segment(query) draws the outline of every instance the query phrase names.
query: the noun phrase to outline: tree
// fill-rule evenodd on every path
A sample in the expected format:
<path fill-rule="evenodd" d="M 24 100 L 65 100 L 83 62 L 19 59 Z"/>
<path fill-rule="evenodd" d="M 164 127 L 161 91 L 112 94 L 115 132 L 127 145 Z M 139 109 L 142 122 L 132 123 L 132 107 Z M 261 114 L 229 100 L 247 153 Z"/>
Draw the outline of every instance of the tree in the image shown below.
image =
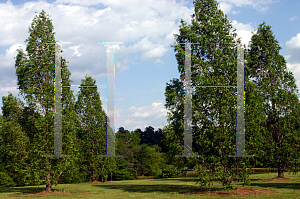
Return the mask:
<path fill-rule="evenodd" d="M 249 166 L 249 158 L 241 157 L 227 157 L 230 155 L 234 155 L 236 151 L 236 95 L 237 91 L 236 88 L 196 88 L 192 97 L 192 114 L 193 134 L 193 142 L 197 144 L 193 149 L 197 148 L 196 154 L 201 155 L 201 157 L 191 159 L 197 159 L 199 175 L 198 181 L 202 186 L 210 184 L 213 179 L 217 179 L 223 183 L 224 188 L 234 188 L 233 179 L 237 177 L 242 178 L 245 184 L 250 184 L 249 175 L 251 171 L 245 168 Z M 191 70 L 192 72 L 192 86 L 215 85 L 237 85 L 237 45 L 241 42 L 231 25 L 222 11 L 217 9 L 218 3 L 213 0 L 202 0 L 200 1 L 194 1 L 195 9 L 195 14 L 192 15 L 192 21 L 190 26 L 181 19 L 180 34 L 175 34 L 175 38 L 178 43 L 201 43 L 195 45 L 191 44 L 192 60 Z M 166 137 L 165 141 L 168 145 L 172 155 L 179 154 L 183 151 L 183 137 L 184 127 L 183 123 L 184 109 L 184 90 L 183 86 L 184 72 L 184 59 L 185 55 L 182 44 L 173 45 L 180 75 L 180 79 L 174 79 L 166 88 L 166 106 L 169 110 L 168 119 L 169 123 L 164 130 Z M 250 132 L 246 127 L 246 151 L 254 145 L 253 139 L 249 141 L 247 138 L 252 137 L 261 138 L 260 127 L 256 124 Z M 252 97 L 248 103 L 253 104 L 253 96 L 259 96 L 255 89 L 255 85 L 245 78 L 246 90 L 246 98 L 247 95 Z M 261 114 L 254 115 L 248 114 L 245 118 L 246 121 L 258 120 L 263 122 L 264 118 Z M 259 113 L 260 101 L 256 99 L 258 104 L 254 107 L 247 107 L 246 113 Z M 192 158 L 184 158 L 179 165 L 183 166 L 187 162 Z M 248 93 L 251 89 L 253 93 Z M 180 162 L 179 158 L 175 161 Z M 242 168 L 241 172 L 238 168 Z"/>
<path fill-rule="evenodd" d="M 57 42 L 55 41 L 52 22 L 43 10 L 39 15 L 34 18 L 29 30 L 30 36 L 24 41 L 28 43 L 26 48 L 27 56 L 22 50 L 18 49 L 18 53 L 16 59 L 15 64 L 18 88 L 28 104 L 28 108 L 32 113 L 28 114 L 28 119 L 33 122 L 33 131 L 27 131 L 30 142 L 31 149 L 29 154 L 30 162 L 30 170 L 27 170 L 35 180 L 37 184 L 46 183 L 46 191 L 51 191 L 52 184 L 57 184 L 60 176 L 73 163 L 72 158 L 64 157 L 55 158 L 45 157 L 45 155 L 53 155 L 54 149 L 54 121 L 53 117 L 54 111 L 54 75 L 55 53 L 55 47 Z M 68 138 L 63 140 L 63 155 L 72 155 L 73 151 L 76 146 L 74 130 L 68 128 L 63 126 L 62 130 L 63 138 Z M 62 85 L 69 85 L 71 81 L 69 80 L 70 74 L 65 59 L 61 59 L 62 67 Z M 65 89 L 61 99 L 65 104 L 69 101 L 72 94 L 70 89 Z M 67 122 L 68 118 L 72 118 L 72 115 L 63 117 L 63 123 Z M 34 113 L 38 113 L 43 116 L 37 118 L 34 117 Z"/>
<path fill-rule="evenodd" d="M 113 130 L 106 123 L 106 118 L 109 125 L 109 121 L 106 114 L 102 108 L 102 104 L 100 98 L 99 92 L 95 89 L 87 87 L 81 87 L 79 92 L 77 95 L 78 98 L 76 102 L 75 109 L 79 117 L 79 120 L 77 124 L 77 136 L 80 143 L 80 146 L 82 158 L 82 166 L 90 179 L 93 181 L 97 181 L 101 176 L 101 181 L 103 182 L 107 179 L 108 173 L 108 167 L 113 165 L 108 164 L 111 162 L 107 157 L 98 157 L 98 155 L 104 155 L 106 152 L 106 127 L 108 130 Z M 86 86 L 95 85 L 95 80 L 92 79 L 92 77 L 86 76 L 86 80 L 82 80 L 81 86 Z"/>
<path fill-rule="evenodd" d="M 137 158 L 138 148 L 140 141 L 140 134 L 141 133 L 132 131 L 130 132 L 122 127 L 120 127 L 118 132 L 116 134 L 116 142 L 117 154 L 119 155 L 123 155 L 124 159 L 126 163 L 126 170 L 130 172 L 132 176 L 137 176 L 137 168 L 138 162 Z M 116 175 L 123 175 L 123 178 L 125 178 L 127 171 L 126 173 L 123 168 L 123 173 L 117 172 L 116 171 Z M 123 167 L 123 164 L 125 164 L 122 160 L 118 160 L 118 166 L 119 168 Z M 124 173 L 126 174 L 121 174 Z"/>
<path fill-rule="evenodd" d="M 145 175 L 149 176 L 150 175 L 155 175 L 161 172 L 163 166 L 165 162 L 163 156 L 163 154 L 159 152 L 160 148 L 156 145 L 155 145 L 151 147 L 145 144 L 144 144 L 137 146 L 137 153 L 136 158 L 138 161 L 137 166 L 138 164 L 138 173 L 143 176 Z"/>
<path fill-rule="evenodd" d="M 278 172 L 278 177 L 284 177 L 284 168 L 291 168 L 291 161 L 299 160 L 299 149 L 300 145 L 299 134 L 295 129 L 295 124 L 299 123 L 299 118 L 296 113 L 299 112 L 299 101 L 296 95 L 296 91 L 298 91 L 292 72 L 287 71 L 286 62 L 283 56 L 278 53 L 281 48 L 279 43 L 275 38 L 271 30 L 271 26 L 266 25 L 264 21 L 259 27 L 257 33 L 252 36 L 250 44 L 250 49 L 248 53 L 247 60 L 250 73 L 250 77 L 255 79 L 254 82 L 256 83 L 259 90 L 264 96 L 264 108 L 267 121 L 264 127 L 268 129 L 265 137 L 267 141 L 263 146 L 265 151 L 268 151 L 269 155 L 265 156 L 265 161 L 277 166 Z"/>
<path fill-rule="evenodd" d="M 149 146 L 157 145 L 161 148 L 163 152 L 166 152 L 166 147 L 162 141 L 164 138 L 164 134 L 163 134 L 161 129 L 154 131 L 154 128 L 150 126 L 147 126 L 144 131 L 140 131 L 140 136 L 141 140 L 140 145 L 144 144 L 144 143 L 148 145 Z"/>
<path fill-rule="evenodd" d="M 30 148 L 29 147 L 29 141 L 20 124 L 19 121 L 22 115 L 24 104 L 23 102 L 19 100 L 10 93 L 9 93 L 8 97 L 3 96 L 2 99 L 3 106 L 2 109 L 3 117 L 1 117 L 1 127 L 0 134 L 1 132 L 0 147 L 1 145 L 0 154 L 0 162 L 1 168 L 8 172 L 17 186 L 22 186 L 30 184 L 30 180 L 27 172 L 29 156 L 28 152 Z"/>

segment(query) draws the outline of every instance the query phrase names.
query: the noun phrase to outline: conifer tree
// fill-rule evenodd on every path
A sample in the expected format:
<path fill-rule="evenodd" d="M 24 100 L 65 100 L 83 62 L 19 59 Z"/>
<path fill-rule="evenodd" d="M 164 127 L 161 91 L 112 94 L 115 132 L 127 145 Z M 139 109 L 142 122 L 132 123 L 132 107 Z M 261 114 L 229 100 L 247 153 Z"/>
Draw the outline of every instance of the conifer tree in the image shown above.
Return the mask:
<path fill-rule="evenodd" d="M 106 116 L 106 114 L 102 108 L 102 103 L 100 99 L 100 95 L 96 88 L 82 87 L 77 95 L 78 98 L 76 102 L 75 109 L 78 115 L 77 130 L 78 128 L 77 136 L 80 143 L 80 146 L 82 158 L 82 167 L 87 174 L 89 179 L 93 181 L 97 181 L 100 179 L 102 182 L 106 180 L 110 171 L 112 171 L 109 167 L 114 167 L 114 157 L 98 157 L 98 155 L 106 155 L 106 127 L 108 131 L 113 131 L 109 126 L 109 120 Z M 92 77 L 86 76 L 86 80 L 82 80 L 81 86 L 91 86 L 95 85 L 95 80 L 92 79 Z"/>
<path fill-rule="evenodd" d="M 199 177 L 198 181 L 202 186 L 209 185 L 213 179 L 217 179 L 223 183 L 224 188 L 234 188 L 233 178 L 238 177 L 243 179 L 244 183 L 249 185 L 250 181 L 249 178 L 250 170 L 245 170 L 249 166 L 249 157 L 227 157 L 236 154 L 236 125 L 237 109 L 236 105 L 237 99 L 237 88 L 195 88 L 192 97 L 192 111 L 193 137 L 193 153 L 202 156 L 199 158 L 195 158 L 198 162 Z M 192 86 L 219 85 L 237 85 L 237 45 L 241 42 L 231 25 L 222 11 L 218 9 L 218 3 L 213 0 L 202 0 L 198 1 L 194 1 L 195 12 L 192 16 L 192 21 L 190 26 L 181 19 L 180 34 L 175 34 L 176 43 L 201 43 L 199 44 L 191 44 L 192 62 L 191 61 L 192 81 Z M 166 106 L 170 111 L 168 117 L 169 123 L 164 130 L 170 150 L 178 154 L 183 151 L 183 137 L 184 127 L 183 123 L 184 107 L 184 90 L 183 86 L 185 53 L 184 52 L 184 44 L 173 45 L 180 75 L 180 79 L 174 79 L 166 88 Z M 264 116 L 260 114 L 258 109 L 262 102 L 259 91 L 258 93 L 254 85 L 245 77 L 246 93 L 246 104 L 245 122 L 253 121 L 254 117 L 261 122 L 264 123 Z M 249 126 L 250 123 L 245 125 L 246 130 L 245 149 L 248 156 L 247 149 L 251 148 L 255 145 L 254 140 L 258 140 L 262 137 L 257 133 L 261 130 L 259 125 Z M 249 140 L 250 137 L 255 137 L 255 139 Z M 253 107 L 254 103 L 258 103 Z M 248 128 L 252 128 L 251 132 Z"/>
<path fill-rule="evenodd" d="M 270 26 L 266 25 L 264 21 L 263 23 L 259 25 L 258 31 L 252 37 L 250 43 L 250 49 L 247 55 L 247 65 L 249 69 L 249 76 L 254 79 L 254 81 L 258 89 L 264 96 L 264 107 L 262 110 L 268 119 L 264 126 L 267 130 L 265 134 L 265 144 L 262 146 L 266 154 L 263 159 L 270 164 L 267 166 L 276 166 L 278 170 L 278 177 L 284 177 L 284 169 L 291 169 L 299 171 L 295 168 L 299 168 L 299 149 L 300 145 L 299 134 L 295 129 L 299 121 L 298 112 L 299 114 L 299 100 L 296 94 L 298 91 L 293 74 L 287 70 L 286 62 L 283 56 L 278 53 L 281 47 L 273 34 Z"/>
<path fill-rule="evenodd" d="M 53 155 L 54 151 L 54 75 L 55 53 L 55 49 L 57 41 L 55 41 L 52 22 L 43 10 L 39 15 L 34 18 L 29 30 L 30 36 L 24 41 L 28 43 L 26 48 L 27 56 L 22 50 L 18 49 L 15 65 L 16 69 L 18 88 L 28 104 L 28 109 L 43 116 L 37 119 L 30 113 L 27 119 L 33 121 L 34 131 L 29 130 L 27 132 L 30 142 L 31 149 L 29 154 L 30 158 L 30 170 L 27 170 L 38 184 L 46 183 L 46 191 L 51 191 L 52 184 L 57 184 L 60 176 L 66 170 L 74 163 L 74 156 L 76 145 L 75 129 L 72 127 L 72 123 L 68 123 L 68 120 L 73 119 L 77 115 L 70 112 L 72 105 L 72 91 L 69 89 L 64 89 L 62 97 L 63 113 L 71 115 L 62 116 L 63 124 L 70 124 L 62 126 L 63 150 L 62 155 L 71 155 L 71 157 L 46 157 L 46 155 Z M 62 85 L 69 85 L 71 81 L 69 80 L 70 74 L 65 59 L 61 59 L 62 75 Z M 60 69 L 60 66 L 56 66 L 55 70 Z"/>

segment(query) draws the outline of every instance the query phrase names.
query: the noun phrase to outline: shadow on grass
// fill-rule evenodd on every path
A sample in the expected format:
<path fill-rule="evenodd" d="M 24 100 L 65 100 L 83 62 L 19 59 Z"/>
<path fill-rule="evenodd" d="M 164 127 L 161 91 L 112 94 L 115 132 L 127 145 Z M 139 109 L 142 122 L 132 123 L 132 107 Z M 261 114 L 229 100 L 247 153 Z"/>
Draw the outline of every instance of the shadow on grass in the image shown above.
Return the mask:
<path fill-rule="evenodd" d="M 45 191 L 45 188 L 39 187 L 41 188 L 37 187 L 3 187 L 5 188 L 0 188 L 0 193 L 15 192 L 19 192 L 24 194 L 33 193 L 41 192 Z M 59 189 L 52 189 L 52 191 L 57 190 L 61 190 Z"/>
<path fill-rule="evenodd" d="M 174 181 L 189 182 L 195 182 L 196 183 L 197 182 L 197 178 L 168 178 L 164 179 L 156 179 L 159 180 L 163 180 Z"/>
<path fill-rule="evenodd" d="M 166 184 L 154 185 L 134 185 L 130 184 L 132 185 L 108 185 L 104 186 L 98 185 L 94 185 L 102 188 L 116 190 L 116 189 L 126 191 L 124 192 L 141 193 L 151 193 L 153 192 L 168 193 L 176 192 L 180 194 L 183 194 L 188 191 L 193 191 L 204 190 L 197 187 L 196 187 L 192 185 L 170 185 Z"/>
<path fill-rule="evenodd" d="M 294 182 L 272 182 L 274 183 L 269 182 L 255 183 L 251 182 L 251 186 L 255 186 L 265 188 L 274 188 L 278 189 L 282 188 L 286 189 L 290 189 L 295 190 L 293 189 L 300 190 L 300 183 Z"/>

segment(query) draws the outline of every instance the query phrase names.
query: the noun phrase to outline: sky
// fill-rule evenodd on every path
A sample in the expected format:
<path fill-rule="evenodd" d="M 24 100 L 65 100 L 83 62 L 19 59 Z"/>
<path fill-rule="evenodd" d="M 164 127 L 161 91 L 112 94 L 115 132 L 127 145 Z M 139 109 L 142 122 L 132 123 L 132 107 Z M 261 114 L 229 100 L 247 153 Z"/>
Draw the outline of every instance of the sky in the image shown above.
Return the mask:
<path fill-rule="evenodd" d="M 97 42 L 124 42 L 116 46 L 115 57 L 115 133 L 120 126 L 132 132 L 138 128 L 144 131 L 146 127 L 151 126 L 156 130 L 164 127 L 167 123 L 167 111 L 164 107 L 165 101 L 165 88 L 167 83 L 174 78 L 180 78 L 175 57 L 174 49 L 169 46 L 175 42 L 173 34 L 179 34 L 180 18 L 190 24 L 191 16 L 194 12 L 193 0 L 58 0 L 36 1 L 24 0 L 0 0 L 0 68 L 2 76 L 0 80 L 0 90 L 1 100 L 0 104 L 2 108 L 2 96 L 7 96 L 9 91 L 23 101 L 23 97 L 18 95 L 16 71 L 14 66 L 18 48 L 26 49 L 25 41 L 29 36 L 28 29 L 31 25 L 33 18 L 43 10 L 50 15 L 54 27 L 55 39 L 60 42 L 72 42 L 62 46 L 63 51 L 62 55 L 68 62 L 68 67 L 72 74 L 71 79 L 74 85 L 79 85 L 86 75 L 91 76 L 95 79 L 97 85 L 106 85 L 106 47 Z M 218 0 L 219 8 L 228 16 L 243 44 L 247 45 L 251 39 L 252 31 L 257 30 L 259 25 L 264 21 L 271 26 L 272 31 L 282 48 L 280 52 L 286 59 L 288 68 L 294 75 L 298 89 L 300 85 L 300 16 L 299 12 L 300 0 Z M 103 106 L 106 112 L 106 88 L 98 88 Z M 74 95 L 78 92 L 79 88 L 73 87 Z"/>

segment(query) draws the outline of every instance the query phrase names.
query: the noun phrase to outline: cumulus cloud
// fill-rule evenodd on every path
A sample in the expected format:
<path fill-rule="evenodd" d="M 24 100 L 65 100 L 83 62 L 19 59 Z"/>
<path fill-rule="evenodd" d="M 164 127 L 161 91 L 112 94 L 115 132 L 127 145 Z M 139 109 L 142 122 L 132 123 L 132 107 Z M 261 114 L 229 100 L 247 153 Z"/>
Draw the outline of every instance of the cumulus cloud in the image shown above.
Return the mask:
<path fill-rule="evenodd" d="M 168 1 L 142 1 L 135 0 L 131 3 L 127 1 L 119 1 L 115 0 L 111 1 L 102 0 L 96 1 L 71 1 L 59 0 L 52 4 L 45 1 L 33 2 L 29 2 L 16 6 L 9 2 L 0 5 L 0 24 L 2 28 L 0 32 L 0 45 L 7 45 L 24 44 L 24 40 L 29 37 L 28 28 L 31 24 L 34 17 L 43 9 L 50 15 L 56 34 L 56 40 L 64 42 L 71 42 L 71 45 L 63 45 L 63 57 L 67 59 L 72 67 L 72 72 L 71 79 L 80 84 L 80 79 L 85 77 L 79 74 L 85 74 L 86 67 L 81 66 L 89 66 L 90 74 L 95 78 L 101 77 L 106 74 L 105 46 L 97 44 L 100 42 L 113 42 L 120 41 L 127 45 L 120 45 L 120 49 L 116 50 L 118 58 L 116 69 L 116 74 L 128 68 L 129 62 L 134 61 L 128 55 L 132 53 L 142 53 L 141 60 L 154 60 L 163 56 L 168 51 L 170 43 L 174 41 L 173 33 L 178 33 L 178 24 L 174 23 L 181 18 L 189 22 L 193 8 L 187 8 L 182 2 Z M 88 6 L 101 4 L 103 8 L 98 10 Z"/>
<path fill-rule="evenodd" d="M 300 56 L 299 58 L 300 50 L 300 33 L 299 33 L 294 37 L 293 37 L 288 41 L 286 43 L 286 50 L 287 54 L 285 57 L 287 61 L 287 66 L 288 70 L 292 72 L 296 80 L 300 78 Z M 296 84 L 299 90 L 300 87 L 300 80 L 296 81 Z"/>
<path fill-rule="evenodd" d="M 236 20 L 233 20 L 232 23 L 233 28 L 237 29 L 236 30 L 237 35 L 238 33 L 238 37 L 241 37 L 241 40 L 242 44 L 246 44 L 246 46 L 248 45 L 251 40 L 252 34 L 253 36 L 252 32 L 254 31 L 255 33 L 254 29 L 251 24 L 246 24 L 240 23 Z"/>
<path fill-rule="evenodd" d="M 134 106 L 130 107 L 127 112 L 129 117 L 125 117 L 119 118 L 122 120 L 117 122 L 119 123 L 117 124 L 123 125 L 124 128 L 129 129 L 136 130 L 134 129 L 141 128 L 142 130 L 146 127 L 150 125 L 155 128 L 163 128 L 161 121 L 164 121 L 167 115 L 167 111 L 164 107 L 163 103 L 159 101 L 156 101 L 151 104 L 151 106 L 142 106 L 138 107 Z"/>
<path fill-rule="evenodd" d="M 300 50 L 300 33 L 299 33 L 294 37 L 293 37 L 288 41 L 286 43 L 287 59 L 290 64 L 300 63 L 300 56 L 299 58 Z"/>

